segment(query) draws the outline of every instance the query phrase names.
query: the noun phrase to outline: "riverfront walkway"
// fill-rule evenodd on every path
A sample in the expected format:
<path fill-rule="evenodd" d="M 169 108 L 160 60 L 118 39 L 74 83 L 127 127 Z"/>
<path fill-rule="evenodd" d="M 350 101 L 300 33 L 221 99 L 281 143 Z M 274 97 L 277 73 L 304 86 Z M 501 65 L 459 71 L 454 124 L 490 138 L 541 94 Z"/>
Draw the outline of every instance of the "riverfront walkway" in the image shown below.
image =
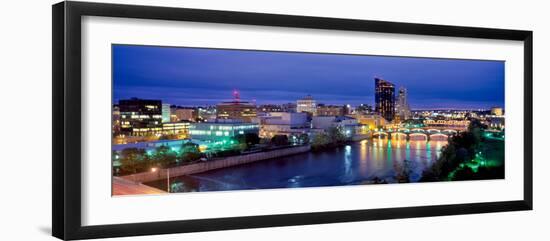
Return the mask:
<path fill-rule="evenodd" d="M 128 195 L 151 194 L 159 194 L 166 193 L 166 192 L 159 189 L 155 188 L 128 180 L 123 179 L 118 177 L 113 177 L 113 186 L 112 195 Z"/>

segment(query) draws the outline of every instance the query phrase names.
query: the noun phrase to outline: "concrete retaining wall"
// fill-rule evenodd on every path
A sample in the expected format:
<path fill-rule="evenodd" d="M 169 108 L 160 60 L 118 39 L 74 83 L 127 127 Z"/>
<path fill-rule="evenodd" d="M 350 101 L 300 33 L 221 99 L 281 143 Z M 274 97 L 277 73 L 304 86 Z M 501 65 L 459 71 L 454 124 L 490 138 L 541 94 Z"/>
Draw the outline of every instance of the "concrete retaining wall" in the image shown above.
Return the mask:
<path fill-rule="evenodd" d="M 204 172 L 217 169 L 239 165 L 263 160 L 297 154 L 310 151 L 311 146 L 307 145 L 308 146 L 303 146 L 280 149 L 270 151 L 254 153 L 245 155 L 233 156 L 222 159 L 211 161 L 196 163 L 188 165 L 170 168 L 169 172 L 171 177 L 186 175 Z M 168 169 L 161 169 L 154 172 L 146 172 L 123 176 L 121 178 L 138 182 L 149 182 L 164 179 L 167 177 Z"/>

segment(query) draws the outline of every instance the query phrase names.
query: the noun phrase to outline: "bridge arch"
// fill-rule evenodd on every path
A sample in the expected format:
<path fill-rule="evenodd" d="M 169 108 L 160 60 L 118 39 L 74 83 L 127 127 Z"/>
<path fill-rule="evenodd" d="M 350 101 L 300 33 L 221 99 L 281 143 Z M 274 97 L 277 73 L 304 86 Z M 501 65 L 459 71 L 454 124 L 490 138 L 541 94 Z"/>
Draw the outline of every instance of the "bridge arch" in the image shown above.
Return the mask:
<path fill-rule="evenodd" d="M 398 132 L 409 132 L 411 131 L 407 128 L 398 128 Z"/>
<path fill-rule="evenodd" d="M 374 137 L 379 137 L 383 136 L 388 137 L 389 135 L 389 133 L 380 131 L 376 131 L 378 132 L 375 132 L 371 135 Z"/>
<path fill-rule="evenodd" d="M 451 129 L 446 129 L 441 132 L 443 132 L 456 134 L 459 132 L 457 130 Z"/>
<path fill-rule="evenodd" d="M 394 137 L 398 139 L 408 139 L 408 134 L 406 133 L 400 132 L 396 132 L 392 134 L 392 138 L 394 138 Z"/>
<path fill-rule="evenodd" d="M 436 133 L 434 134 L 429 135 L 430 139 L 434 137 L 443 137 L 447 139 L 450 137 L 446 134 L 440 133 Z"/>
<path fill-rule="evenodd" d="M 429 140 L 430 136 L 428 134 L 422 133 L 411 133 L 410 135 L 409 133 L 409 138 L 420 137 L 418 136 L 423 137 L 427 140 Z"/>

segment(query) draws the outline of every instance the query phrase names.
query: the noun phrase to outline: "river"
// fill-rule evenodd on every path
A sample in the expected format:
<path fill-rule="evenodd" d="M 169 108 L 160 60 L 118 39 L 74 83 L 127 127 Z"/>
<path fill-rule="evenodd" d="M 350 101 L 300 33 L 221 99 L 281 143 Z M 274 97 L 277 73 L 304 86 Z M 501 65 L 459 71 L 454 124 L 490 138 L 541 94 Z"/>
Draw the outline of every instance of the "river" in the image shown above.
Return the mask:
<path fill-rule="evenodd" d="M 396 170 L 406 160 L 411 161 L 412 174 L 410 178 L 413 182 L 420 179 L 422 171 L 438 158 L 441 148 L 447 144 L 447 140 L 432 140 L 428 142 L 424 140 L 413 140 L 409 141 L 399 140 L 374 139 L 355 142 L 335 149 L 318 152 L 311 152 L 280 158 L 262 161 L 196 174 L 170 178 L 172 192 L 218 191 L 231 190 L 261 189 L 352 185 L 360 184 L 370 181 L 375 177 L 393 183 Z M 145 184 L 166 190 L 166 179 L 165 179 Z"/>

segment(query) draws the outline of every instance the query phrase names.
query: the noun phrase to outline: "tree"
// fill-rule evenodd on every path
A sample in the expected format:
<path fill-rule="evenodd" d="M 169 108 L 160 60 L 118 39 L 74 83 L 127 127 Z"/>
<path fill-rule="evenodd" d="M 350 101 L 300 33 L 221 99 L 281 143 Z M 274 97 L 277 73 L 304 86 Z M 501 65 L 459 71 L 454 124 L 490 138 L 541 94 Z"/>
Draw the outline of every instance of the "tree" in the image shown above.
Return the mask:
<path fill-rule="evenodd" d="M 132 148 L 126 148 L 121 151 L 121 155 L 119 158 L 121 166 L 120 166 L 122 173 L 136 173 L 140 170 L 146 169 L 148 165 L 148 159 L 146 153 L 144 149 Z"/>
<path fill-rule="evenodd" d="M 238 142 L 242 144 L 246 144 L 246 148 L 249 148 L 260 143 L 260 139 L 258 135 L 254 133 L 248 133 L 244 134 L 240 134 L 236 136 L 235 137 L 234 139 Z"/>
<path fill-rule="evenodd" d="M 182 145 L 181 149 L 181 153 L 179 157 L 179 159 L 183 162 L 191 162 L 196 160 L 200 158 L 201 154 L 199 149 L 199 145 L 191 142 L 187 142 Z"/>
<path fill-rule="evenodd" d="M 304 133 L 303 133 L 301 134 L 300 134 L 298 138 L 300 143 L 303 144 L 308 144 L 310 141 L 309 135 Z"/>
<path fill-rule="evenodd" d="M 271 140 L 271 142 L 277 146 L 281 146 L 288 145 L 288 137 L 285 135 L 275 135 Z"/>
<path fill-rule="evenodd" d="M 459 167 L 463 163 L 467 162 L 475 158 L 475 154 L 481 148 L 481 135 L 486 126 L 476 119 L 471 119 L 471 121 L 466 132 L 462 132 L 449 138 L 447 146 L 442 149 L 440 157 L 432 165 L 432 166 L 423 172 L 422 177 L 420 181 L 432 181 L 449 180 L 449 174 Z"/>
<path fill-rule="evenodd" d="M 187 142 L 183 144 L 182 143 L 181 149 L 181 153 L 194 152 L 200 152 L 199 147 L 199 145 L 195 143 L 191 142 Z"/>
<path fill-rule="evenodd" d="M 311 143 L 313 149 L 320 149 L 325 148 L 329 143 L 330 145 L 331 141 L 329 135 L 325 133 L 320 133 L 316 135 L 315 135 Z"/>
<path fill-rule="evenodd" d="M 259 142 L 261 144 L 265 144 L 263 145 L 268 144 L 272 143 L 271 142 L 271 139 L 267 138 L 261 138 Z"/>
<path fill-rule="evenodd" d="M 247 145 L 250 147 L 259 144 L 260 140 L 259 136 L 257 134 L 253 133 L 247 133 L 245 134 L 245 138 Z"/>
<path fill-rule="evenodd" d="M 344 133 L 343 128 L 339 127 L 329 127 L 327 131 L 330 138 L 331 142 L 336 144 L 341 143 L 346 141 L 346 137 Z"/>
<path fill-rule="evenodd" d="M 177 153 L 167 146 L 163 145 L 158 147 L 157 146 L 155 154 L 153 155 L 153 159 L 155 164 L 162 167 L 166 167 L 173 163 L 175 163 L 177 158 Z"/>
<path fill-rule="evenodd" d="M 164 134 L 160 136 L 159 139 L 160 140 L 173 140 L 178 139 L 178 135 L 174 134 Z"/>

